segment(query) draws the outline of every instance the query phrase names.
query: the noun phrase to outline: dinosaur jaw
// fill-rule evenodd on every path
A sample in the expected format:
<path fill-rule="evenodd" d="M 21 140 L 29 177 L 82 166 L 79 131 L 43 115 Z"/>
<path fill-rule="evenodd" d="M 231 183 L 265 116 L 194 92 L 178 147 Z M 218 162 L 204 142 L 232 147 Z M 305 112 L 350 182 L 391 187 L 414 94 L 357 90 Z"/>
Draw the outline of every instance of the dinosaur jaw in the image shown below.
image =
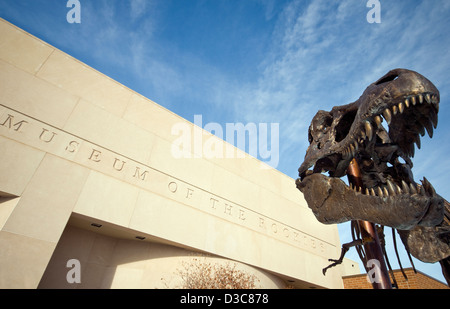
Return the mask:
<path fill-rule="evenodd" d="M 435 191 L 431 184 L 425 178 L 420 185 L 407 185 L 404 181 L 402 187 L 395 185 L 389 181 L 387 186 L 361 190 L 361 188 L 346 185 L 341 179 L 330 177 L 320 174 L 312 174 L 301 181 L 297 179 L 297 187 L 304 195 L 306 201 L 318 220 L 325 224 L 337 224 L 353 220 L 362 220 L 396 228 L 402 230 L 409 230 L 418 225 L 423 226 L 434 226 L 442 222 L 444 207 L 444 201 Z M 356 204 L 359 207 L 351 207 Z"/>

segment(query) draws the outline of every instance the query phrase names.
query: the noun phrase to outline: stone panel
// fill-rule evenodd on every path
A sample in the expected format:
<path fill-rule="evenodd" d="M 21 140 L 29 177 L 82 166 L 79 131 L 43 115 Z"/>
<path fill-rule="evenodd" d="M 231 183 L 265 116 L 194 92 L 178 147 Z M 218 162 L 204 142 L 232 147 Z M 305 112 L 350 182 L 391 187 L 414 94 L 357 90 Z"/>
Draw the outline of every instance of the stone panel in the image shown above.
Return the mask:
<path fill-rule="evenodd" d="M 0 58 L 9 63 L 17 67 L 34 75 L 38 71 L 53 51 L 55 49 L 29 34 L 25 34 L 9 23 L 1 19 L 0 26 Z"/>

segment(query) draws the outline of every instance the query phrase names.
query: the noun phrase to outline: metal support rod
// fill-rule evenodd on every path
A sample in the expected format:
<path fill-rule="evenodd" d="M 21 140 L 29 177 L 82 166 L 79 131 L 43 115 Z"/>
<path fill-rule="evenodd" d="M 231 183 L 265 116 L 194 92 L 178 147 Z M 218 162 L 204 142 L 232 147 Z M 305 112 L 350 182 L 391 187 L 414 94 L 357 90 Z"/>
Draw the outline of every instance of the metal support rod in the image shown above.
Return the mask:
<path fill-rule="evenodd" d="M 383 253 L 376 229 L 375 224 L 365 221 L 358 221 L 360 227 L 362 239 L 369 238 L 373 239 L 373 242 L 364 242 L 364 247 L 367 261 L 372 260 L 377 260 L 380 267 L 375 267 L 375 272 L 377 280 L 371 283 L 374 289 L 392 289 L 392 285 L 390 280 Z M 359 166 L 355 158 L 350 163 L 347 173 L 349 182 L 355 186 L 360 187 L 362 192 L 365 190 L 363 183 Z"/>

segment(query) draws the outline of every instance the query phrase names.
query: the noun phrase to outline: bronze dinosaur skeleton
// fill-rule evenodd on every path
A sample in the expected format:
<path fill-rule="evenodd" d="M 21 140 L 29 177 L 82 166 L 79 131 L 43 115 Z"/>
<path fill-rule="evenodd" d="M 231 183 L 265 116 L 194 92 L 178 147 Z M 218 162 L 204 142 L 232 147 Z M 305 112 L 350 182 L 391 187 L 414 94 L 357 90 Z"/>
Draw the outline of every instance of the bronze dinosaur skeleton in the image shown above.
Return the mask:
<path fill-rule="evenodd" d="M 401 69 L 391 71 L 367 88 L 357 102 L 335 107 L 329 112 L 320 110 L 313 119 L 309 129 L 309 146 L 303 163 L 299 169 L 299 178 L 296 182 L 298 188 L 304 195 L 305 199 L 319 221 L 326 224 L 334 224 L 357 220 L 367 221 L 397 229 L 406 248 L 411 254 L 420 260 L 429 263 L 441 262 L 444 274 L 449 284 L 450 246 L 450 204 L 435 192 L 434 188 L 425 177 L 420 184 L 416 183 L 411 170 L 413 166 L 411 159 L 414 155 L 416 145 L 421 148 L 420 137 L 427 133 L 432 139 L 433 129 L 437 129 L 440 97 L 439 91 L 428 79 L 413 71 Z M 365 189 L 348 185 L 340 178 L 346 175 L 349 164 L 355 158 L 361 169 L 362 178 Z"/>

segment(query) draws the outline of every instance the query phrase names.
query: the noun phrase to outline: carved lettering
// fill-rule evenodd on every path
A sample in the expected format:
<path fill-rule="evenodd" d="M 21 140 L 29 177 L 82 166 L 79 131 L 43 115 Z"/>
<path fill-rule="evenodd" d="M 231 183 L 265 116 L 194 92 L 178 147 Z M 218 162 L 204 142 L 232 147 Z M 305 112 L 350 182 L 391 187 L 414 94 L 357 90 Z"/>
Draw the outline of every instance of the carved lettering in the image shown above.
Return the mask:
<path fill-rule="evenodd" d="M 212 203 L 211 204 L 211 208 L 216 209 L 216 207 L 215 203 L 218 202 L 219 202 L 219 201 L 213 198 L 210 198 L 210 200 Z"/>
<path fill-rule="evenodd" d="M 299 242 L 298 235 L 299 237 L 299 233 L 298 233 L 295 231 L 293 232 L 294 236 L 293 240 L 297 242 Z"/>
<path fill-rule="evenodd" d="M 56 155 L 62 156 L 74 162 L 104 173 L 112 177 L 117 177 L 121 173 L 120 179 L 140 187 L 144 190 L 157 191 L 157 187 L 153 186 L 148 180 L 157 170 L 153 171 L 151 167 L 130 158 L 123 157 L 122 155 L 96 145 L 88 141 L 70 134 L 11 110 L 0 115 L 0 128 L 3 134 L 11 135 L 10 138 L 26 144 L 32 138 L 36 141 L 42 141 L 33 145 L 41 150 L 50 151 Z M 184 181 L 175 179 L 167 182 L 167 190 L 165 194 L 181 203 L 180 198 L 187 204 L 201 211 L 208 211 L 213 215 L 232 224 L 236 224 L 268 237 L 270 237 L 325 256 L 329 254 L 329 244 L 321 242 L 321 240 L 307 235 L 298 230 L 272 218 L 239 204 L 235 204 L 230 200 L 194 186 Z M 83 158 L 79 156 L 69 155 L 77 153 L 86 153 Z M 50 148 L 45 146 L 53 142 L 55 147 Z M 61 145 L 54 140 L 64 141 Z M 90 161 L 100 164 L 86 164 Z M 210 148 L 210 152 L 214 152 L 214 148 Z M 22 132 L 25 134 L 18 134 L 14 132 Z M 60 149 L 55 148 L 60 145 Z M 155 192 L 156 194 L 165 192 Z"/>
<path fill-rule="evenodd" d="M 140 170 L 140 168 L 138 167 L 136 167 L 135 173 L 133 177 L 136 178 L 138 178 L 144 181 L 148 173 L 148 171 L 144 171 L 141 175 Z"/>
<path fill-rule="evenodd" d="M 260 217 L 259 220 L 259 227 L 265 229 L 265 222 L 264 218 Z"/>
<path fill-rule="evenodd" d="M 168 186 L 169 191 L 173 193 L 175 193 L 177 191 L 178 187 L 176 182 L 170 182 Z"/>
<path fill-rule="evenodd" d="M 57 134 L 58 133 L 52 132 L 50 133 L 52 134 L 48 134 L 50 131 L 44 128 L 43 127 L 42 132 L 38 138 L 46 143 L 50 143 Z"/>
<path fill-rule="evenodd" d="M 274 222 L 271 227 L 272 231 L 272 232 L 276 234 L 278 232 L 278 228 L 276 224 Z"/>
<path fill-rule="evenodd" d="M 245 214 L 245 210 L 244 212 L 241 208 L 239 211 L 239 219 L 243 221 L 247 220 L 246 219 Z"/>
<path fill-rule="evenodd" d="M 65 150 L 71 153 L 74 153 L 77 149 L 77 148 L 79 145 L 79 143 L 75 141 L 71 141 L 67 147 L 66 146 Z"/>
<path fill-rule="evenodd" d="M 232 215 L 232 210 L 233 206 L 226 204 L 225 203 L 224 213 L 229 213 L 227 214 Z"/>
<path fill-rule="evenodd" d="M 188 188 L 187 189 L 187 193 L 186 198 L 190 199 L 192 196 L 194 191 L 192 189 Z"/>
<path fill-rule="evenodd" d="M 89 156 L 89 160 L 96 162 L 100 162 L 101 160 L 100 158 L 101 152 L 97 150 L 93 149 L 93 150 L 90 157 Z"/>
<path fill-rule="evenodd" d="M 121 160 L 117 158 L 116 157 L 113 165 L 113 168 L 118 171 L 122 171 L 123 168 L 126 162 Z M 120 162 L 122 163 L 117 163 Z"/>
<path fill-rule="evenodd" d="M 20 128 L 23 126 L 21 125 L 28 123 L 28 122 L 23 120 L 18 122 L 14 124 L 13 125 L 12 121 L 14 118 L 15 117 L 9 114 L 6 120 L 1 124 L 0 125 L 0 126 L 4 126 L 10 128 L 8 129 L 14 128 L 14 132 L 15 131 L 19 132 Z"/>
<path fill-rule="evenodd" d="M 289 238 L 290 234 L 290 233 L 289 229 L 285 227 L 283 230 L 283 235 L 287 238 Z"/>

